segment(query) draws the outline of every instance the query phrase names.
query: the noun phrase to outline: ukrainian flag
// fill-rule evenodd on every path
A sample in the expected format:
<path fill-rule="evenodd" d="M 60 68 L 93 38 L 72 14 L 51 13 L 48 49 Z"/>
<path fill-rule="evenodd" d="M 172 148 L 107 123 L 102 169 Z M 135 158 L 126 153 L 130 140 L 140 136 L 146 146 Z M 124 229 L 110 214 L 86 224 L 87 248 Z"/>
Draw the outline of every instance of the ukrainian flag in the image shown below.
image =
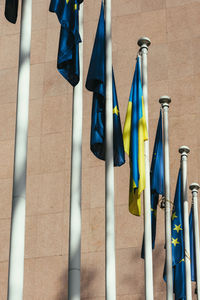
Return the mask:
<path fill-rule="evenodd" d="M 144 147 L 144 141 L 148 139 L 147 127 L 146 123 L 143 100 L 141 80 L 140 73 L 140 69 L 139 56 L 137 59 L 133 81 L 130 94 L 123 134 L 124 147 L 125 151 L 129 156 L 130 160 L 130 179 L 129 202 L 129 211 L 133 214 L 139 216 L 141 215 L 141 194 L 145 187 L 145 170 Z"/>

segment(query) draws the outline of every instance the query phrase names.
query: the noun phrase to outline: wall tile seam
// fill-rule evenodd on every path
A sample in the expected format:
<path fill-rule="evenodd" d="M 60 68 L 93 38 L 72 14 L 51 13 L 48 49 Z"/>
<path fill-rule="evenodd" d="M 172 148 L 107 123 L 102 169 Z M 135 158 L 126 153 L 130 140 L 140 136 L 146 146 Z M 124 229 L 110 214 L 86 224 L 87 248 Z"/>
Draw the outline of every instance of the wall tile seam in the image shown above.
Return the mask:
<path fill-rule="evenodd" d="M 66 171 L 71 170 L 70 166 L 68 170 L 68 168 L 63 169 L 59 171 L 58 170 L 54 171 L 52 171 L 46 172 L 48 171 L 42 172 L 43 171 L 37 172 L 33 172 L 33 174 L 27 173 L 27 175 L 29 178 L 33 176 L 39 176 L 51 174 L 54 174 L 58 173 L 56 174 L 62 173 Z M 10 177 L 6 178 L 0 178 L 0 180 L 3 179 L 11 179 L 14 177 Z M 28 172 L 28 169 L 27 170 Z"/>
<path fill-rule="evenodd" d="M 112 16 L 112 20 L 116 18 L 129 17 L 130 17 L 130 15 L 136 16 L 134 15 L 138 16 L 142 14 L 150 14 L 148 13 L 153 11 L 157 12 L 160 16 L 160 12 L 163 12 L 167 9 L 163 8 L 160 8 L 162 9 L 157 9 L 149 11 L 143 11 L 135 13 L 126 14 L 118 16 Z"/>
<path fill-rule="evenodd" d="M 192 2 L 188 3 L 179 4 L 175 6 L 166 6 L 166 11 L 172 10 L 176 10 L 177 12 L 177 8 L 182 9 L 188 8 L 191 9 L 191 3 Z M 199 1 L 193 1 L 192 3 L 192 7 L 197 7 L 197 6 L 199 7 L 200 5 Z"/>
<path fill-rule="evenodd" d="M 62 210 L 54 212 L 41 213 L 37 213 L 29 214 L 27 212 L 26 217 L 36 217 L 45 216 L 60 215 L 64 214 L 64 211 Z M 28 206 L 27 204 L 26 202 L 26 206 Z M 1 217 L 0 219 L 1 221 Z"/>
<path fill-rule="evenodd" d="M 60 254 L 51 255 L 41 256 L 28 257 L 27 258 L 25 253 L 25 257 L 24 261 L 32 260 L 36 260 L 48 258 L 53 257 L 51 258 L 56 258 L 63 257 L 61 258 L 68 257 L 68 253 L 64 254 L 66 255 Z M 6 261 L 4 262 L 9 262 L 7 261 Z"/>

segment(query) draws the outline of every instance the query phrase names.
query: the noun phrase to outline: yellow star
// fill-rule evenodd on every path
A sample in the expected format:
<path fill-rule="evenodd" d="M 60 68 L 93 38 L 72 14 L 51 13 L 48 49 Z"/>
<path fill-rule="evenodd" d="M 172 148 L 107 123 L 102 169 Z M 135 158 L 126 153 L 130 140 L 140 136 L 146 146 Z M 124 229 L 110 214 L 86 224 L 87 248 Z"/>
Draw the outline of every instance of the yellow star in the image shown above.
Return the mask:
<path fill-rule="evenodd" d="M 153 213 L 156 218 L 157 214 L 157 209 L 155 209 L 151 208 L 152 213 L 153 212 L 155 213 Z"/>
<path fill-rule="evenodd" d="M 184 258 L 180 260 L 179 263 L 184 262 Z"/>
<path fill-rule="evenodd" d="M 69 1 L 70 0 L 66 0 L 67 5 Z"/>
<path fill-rule="evenodd" d="M 172 219 L 173 221 L 176 217 L 177 219 L 176 213 L 175 211 L 172 215 Z"/>
<path fill-rule="evenodd" d="M 174 239 L 173 237 L 172 240 L 172 244 L 176 247 L 177 244 L 181 244 L 178 242 L 178 238 Z"/>
<path fill-rule="evenodd" d="M 182 231 L 181 224 L 177 225 L 175 223 L 175 226 L 173 230 L 175 230 L 177 231 L 178 234 L 181 229 Z"/>
<path fill-rule="evenodd" d="M 113 114 L 116 114 L 118 116 L 119 115 L 119 111 L 117 107 L 117 105 L 116 105 L 113 110 Z"/>

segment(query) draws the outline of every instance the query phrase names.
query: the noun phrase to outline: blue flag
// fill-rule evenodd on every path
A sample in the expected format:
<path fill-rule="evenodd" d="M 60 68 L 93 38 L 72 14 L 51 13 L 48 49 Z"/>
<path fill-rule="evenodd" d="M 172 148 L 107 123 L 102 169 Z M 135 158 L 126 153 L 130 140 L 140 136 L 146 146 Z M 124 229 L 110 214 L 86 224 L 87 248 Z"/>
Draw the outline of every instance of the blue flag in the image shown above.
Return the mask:
<path fill-rule="evenodd" d="M 73 86 L 77 85 L 79 81 L 79 44 L 81 40 L 79 33 L 79 24 L 78 20 L 79 6 L 83 0 L 51 0 L 50 6 L 49 10 L 56 13 L 59 21 L 61 25 L 59 45 L 57 62 L 57 66 L 58 70 L 63 77 Z"/>
<path fill-rule="evenodd" d="M 192 281 L 196 281 L 196 267 L 195 250 L 195 244 L 194 233 L 194 229 L 193 210 L 191 206 L 191 209 L 189 219 L 189 224 L 190 240 L 190 256 L 191 272 L 191 279 Z"/>
<path fill-rule="evenodd" d="M 153 152 L 151 164 L 150 174 L 151 192 L 151 215 L 152 237 L 152 249 L 155 249 L 156 228 L 157 206 L 159 198 L 159 195 L 164 195 L 164 169 L 163 152 L 162 131 L 162 114 L 160 110 L 160 114 L 158 122 L 156 135 Z M 144 237 L 143 239 L 143 243 L 142 248 L 141 257 L 144 258 Z"/>
<path fill-rule="evenodd" d="M 181 181 L 181 168 L 179 171 L 174 201 L 174 206 L 171 219 L 172 241 L 172 255 L 173 277 L 173 290 L 175 294 L 175 300 L 186 300 L 186 281 L 185 274 L 184 241 L 183 218 L 182 194 Z M 166 281 L 166 274 L 164 269 L 164 278 Z"/>
<path fill-rule="evenodd" d="M 8 21 L 15 24 L 17 20 L 18 10 L 18 0 L 6 0 L 5 7 L 5 16 Z"/>
<path fill-rule="evenodd" d="M 88 90 L 93 92 L 92 118 L 91 127 L 91 133 L 90 146 L 91 150 L 96 157 L 100 159 L 105 160 L 105 97 L 105 31 L 104 8 L 102 2 L 100 16 L 97 29 L 92 55 L 88 72 L 86 83 L 86 87 Z M 112 73 L 113 104 L 113 141 L 114 163 L 115 166 L 120 166 L 125 163 L 125 159 L 121 126 L 115 83 L 114 77 L 114 73 Z"/>

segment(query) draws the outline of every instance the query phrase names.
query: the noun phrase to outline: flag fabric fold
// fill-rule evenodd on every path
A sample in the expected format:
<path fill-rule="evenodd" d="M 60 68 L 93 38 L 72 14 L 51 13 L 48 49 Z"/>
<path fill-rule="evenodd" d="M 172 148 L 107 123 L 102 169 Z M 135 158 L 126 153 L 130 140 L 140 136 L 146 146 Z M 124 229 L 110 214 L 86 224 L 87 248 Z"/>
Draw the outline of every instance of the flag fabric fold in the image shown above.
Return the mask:
<path fill-rule="evenodd" d="M 16 23 L 18 14 L 18 0 L 6 0 L 5 7 L 5 16 L 8 21 L 14 24 Z"/>
<path fill-rule="evenodd" d="M 76 86 L 78 84 L 80 75 L 79 74 L 79 44 L 81 40 L 79 33 L 79 22 L 78 18 L 79 12 L 79 4 L 84 0 L 51 0 L 49 9 L 51 12 L 55 12 L 61 25 L 59 45 L 57 63 L 57 68 L 60 73 L 72 86 Z"/>
<path fill-rule="evenodd" d="M 162 128 L 162 113 L 160 109 L 160 114 L 157 127 L 156 135 L 153 152 L 151 164 L 150 174 L 151 196 L 151 216 L 152 238 L 152 249 L 156 248 L 155 247 L 156 229 L 157 209 L 157 206 L 159 198 L 159 195 L 164 195 L 164 171 L 163 150 Z M 144 258 L 144 237 L 142 246 L 141 257 Z"/>
<path fill-rule="evenodd" d="M 105 150 L 106 146 L 105 144 L 106 140 L 105 131 L 105 78 L 105 31 L 104 8 L 102 1 L 100 15 L 94 44 L 88 72 L 87 77 L 86 83 L 86 87 L 88 90 L 93 92 L 92 117 L 91 126 L 90 149 L 96 157 L 102 160 L 105 160 Z M 112 78 L 113 100 L 113 146 L 114 162 L 114 166 L 120 166 L 125 163 L 125 156 L 124 151 L 122 134 L 120 117 L 114 76 L 114 72 L 112 70 Z"/>
<path fill-rule="evenodd" d="M 147 127 L 144 109 L 143 97 L 142 92 L 142 87 L 140 73 L 140 69 L 139 56 L 137 60 L 130 94 L 129 99 L 127 112 L 124 127 L 123 134 L 124 146 L 125 152 L 129 155 L 130 173 L 129 201 L 129 211 L 133 214 L 139 216 L 141 215 L 141 194 L 145 187 L 145 169 L 144 146 L 144 141 L 148 139 Z"/>
<path fill-rule="evenodd" d="M 196 282 L 196 267 L 195 250 L 195 246 L 194 229 L 194 222 L 193 213 L 193 209 L 191 206 L 191 209 L 189 217 L 189 224 L 190 240 L 190 256 L 191 272 L 191 280 Z"/>
<path fill-rule="evenodd" d="M 173 291 L 175 295 L 175 300 L 186 300 L 186 283 L 185 266 L 184 239 L 183 216 L 182 194 L 181 179 L 181 168 L 179 171 L 174 201 L 174 206 L 171 219 L 172 241 L 172 255 L 173 277 Z M 166 274 L 165 272 L 164 277 L 166 281 Z"/>

